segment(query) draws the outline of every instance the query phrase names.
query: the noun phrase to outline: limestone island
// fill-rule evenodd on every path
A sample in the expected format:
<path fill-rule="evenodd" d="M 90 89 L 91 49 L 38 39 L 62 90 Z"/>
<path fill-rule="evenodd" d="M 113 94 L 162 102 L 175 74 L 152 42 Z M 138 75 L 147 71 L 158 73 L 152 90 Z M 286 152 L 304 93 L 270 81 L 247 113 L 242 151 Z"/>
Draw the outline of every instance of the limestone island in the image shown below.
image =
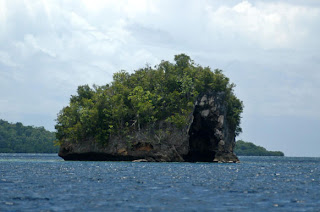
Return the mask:
<path fill-rule="evenodd" d="M 56 127 L 56 142 L 60 145 L 59 156 L 66 160 L 121 161 L 174 162 L 239 162 L 238 157 L 234 154 L 235 138 L 242 130 L 240 126 L 241 114 L 243 110 L 243 103 L 235 95 L 233 91 L 235 85 L 218 69 L 213 71 L 208 67 L 199 66 L 185 54 L 181 54 L 174 57 L 174 63 L 163 61 L 155 67 L 146 66 L 130 74 L 123 70 L 113 75 L 113 81 L 103 86 L 93 86 L 92 88 L 87 85 L 79 86 L 76 95 L 71 96 L 69 105 L 63 108 L 58 115 Z"/>

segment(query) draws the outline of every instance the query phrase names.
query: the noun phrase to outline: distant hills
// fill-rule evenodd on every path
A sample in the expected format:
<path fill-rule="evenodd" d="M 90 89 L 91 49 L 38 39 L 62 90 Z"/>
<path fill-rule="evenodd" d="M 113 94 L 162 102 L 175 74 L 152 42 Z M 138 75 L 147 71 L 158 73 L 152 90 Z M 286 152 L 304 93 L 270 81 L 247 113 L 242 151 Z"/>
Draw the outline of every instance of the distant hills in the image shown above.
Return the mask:
<path fill-rule="evenodd" d="M 280 151 L 269 151 L 264 148 L 265 147 L 258 146 L 250 142 L 246 142 L 241 140 L 238 140 L 235 147 L 234 152 L 237 156 L 284 156 L 284 153 Z"/>
<path fill-rule="evenodd" d="M 55 140 L 55 133 L 48 131 L 43 127 L 24 126 L 22 123 L 18 122 L 14 124 L 1 119 L 0 120 L 0 153 L 58 153 L 59 147 L 54 145 L 53 141 Z"/>

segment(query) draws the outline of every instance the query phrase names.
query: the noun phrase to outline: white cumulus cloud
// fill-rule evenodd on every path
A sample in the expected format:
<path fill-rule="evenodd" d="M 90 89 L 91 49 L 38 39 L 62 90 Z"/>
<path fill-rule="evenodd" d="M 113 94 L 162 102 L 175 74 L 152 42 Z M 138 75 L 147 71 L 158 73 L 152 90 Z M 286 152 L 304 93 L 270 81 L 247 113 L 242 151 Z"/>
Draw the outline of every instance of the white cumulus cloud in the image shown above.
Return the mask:
<path fill-rule="evenodd" d="M 249 127 L 255 125 L 254 117 L 262 116 L 282 117 L 287 116 L 320 120 L 318 109 L 320 105 L 319 93 L 320 43 L 318 36 L 320 28 L 320 3 L 311 0 L 253 1 L 234 0 L 230 1 L 187 0 L 183 1 L 155 0 L 124 1 L 84 0 L 75 1 L 55 0 L 0 0 L 0 111 L 0 117 L 12 121 L 21 121 L 27 124 L 41 124 L 52 130 L 56 116 L 60 109 L 68 104 L 69 97 L 76 92 L 76 86 L 84 84 L 96 84 L 101 85 L 111 81 L 113 73 L 122 69 L 130 71 L 142 67 L 146 64 L 155 65 L 162 60 L 172 60 L 175 54 L 184 53 L 190 55 L 198 64 L 222 69 L 237 86 L 235 92 L 245 103 L 244 122 L 244 136 L 253 134 Z"/>

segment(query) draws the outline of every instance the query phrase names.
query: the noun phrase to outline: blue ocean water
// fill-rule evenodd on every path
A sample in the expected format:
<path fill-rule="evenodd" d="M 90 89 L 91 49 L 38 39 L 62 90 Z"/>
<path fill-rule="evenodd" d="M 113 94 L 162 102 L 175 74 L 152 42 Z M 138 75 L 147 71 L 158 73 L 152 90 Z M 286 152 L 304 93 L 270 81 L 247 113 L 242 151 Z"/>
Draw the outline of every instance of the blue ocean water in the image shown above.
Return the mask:
<path fill-rule="evenodd" d="M 55 154 L 0 154 L 0 211 L 320 211 L 320 158 L 270 157 L 240 157 L 241 163 L 237 164 L 193 163 L 143 163 L 121 162 L 104 162 L 64 161 Z"/>

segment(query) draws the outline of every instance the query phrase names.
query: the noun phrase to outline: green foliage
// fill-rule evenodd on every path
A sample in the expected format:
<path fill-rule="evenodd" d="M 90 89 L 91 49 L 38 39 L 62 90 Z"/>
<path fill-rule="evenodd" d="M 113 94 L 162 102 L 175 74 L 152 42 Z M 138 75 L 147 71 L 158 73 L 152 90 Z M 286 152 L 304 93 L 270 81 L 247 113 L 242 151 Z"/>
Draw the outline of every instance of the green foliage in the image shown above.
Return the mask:
<path fill-rule="evenodd" d="M 55 127 L 57 131 L 56 135 L 58 140 L 62 142 L 66 140 L 73 142 L 80 142 L 81 140 L 93 138 L 102 143 L 106 143 L 111 136 L 118 135 L 124 135 L 133 130 L 139 130 L 143 128 L 150 127 L 156 128 L 159 121 L 165 121 L 174 125 L 180 128 L 186 127 L 188 118 L 193 109 L 194 103 L 199 94 L 210 91 L 215 92 L 224 92 L 226 97 L 226 102 L 228 106 L 228 111 L 227 118 L 231 124 L 231 127 L 237 134 L 241 132 L 240 123 L 240 115 L 243 109 L 243 104 L 233 93 L 234 84 L 230 84 L 228 78 L 219 70 L 211 71 L 210 67 L 203 67 L 194 64 L 190 57 L 184 54 L 174 56 L 175 63 L 171 63 L 167 61 L 163 61 L 158 65 L 153 68 L 149 66 L 140 69 L 131 74 L 123 70 L 113 75 L 113 82 L 104 86 L 98 86 L 94 85 L 92 90 L 88 85 L 80 86 L 77 91 L 77 95 L 71 97 L 69 106 L 62 109 L 58 115 L 57 122 Z"/>
<path fill-rule="evenodd" d="M 22 123 L 19 122 L 15 124 L 8 123 L 8 122 L 0 119 L 0 152 L 3 153 L 58 153 L 58 146 L 54 146 L 55 133 L 47 131 L 42 127 L 23 126 Z"/>
<path fill-rule="evenodd" d="M 236 145 L 234 151 L 236 155 L 241 156 L 284 156 L 284 153 L 279 151 L 269 151 L 264 148 L 265 147 L 257 146 L 251 142 L 247 142 L 240 140 L 239 139 L 236 143 Z"/>

